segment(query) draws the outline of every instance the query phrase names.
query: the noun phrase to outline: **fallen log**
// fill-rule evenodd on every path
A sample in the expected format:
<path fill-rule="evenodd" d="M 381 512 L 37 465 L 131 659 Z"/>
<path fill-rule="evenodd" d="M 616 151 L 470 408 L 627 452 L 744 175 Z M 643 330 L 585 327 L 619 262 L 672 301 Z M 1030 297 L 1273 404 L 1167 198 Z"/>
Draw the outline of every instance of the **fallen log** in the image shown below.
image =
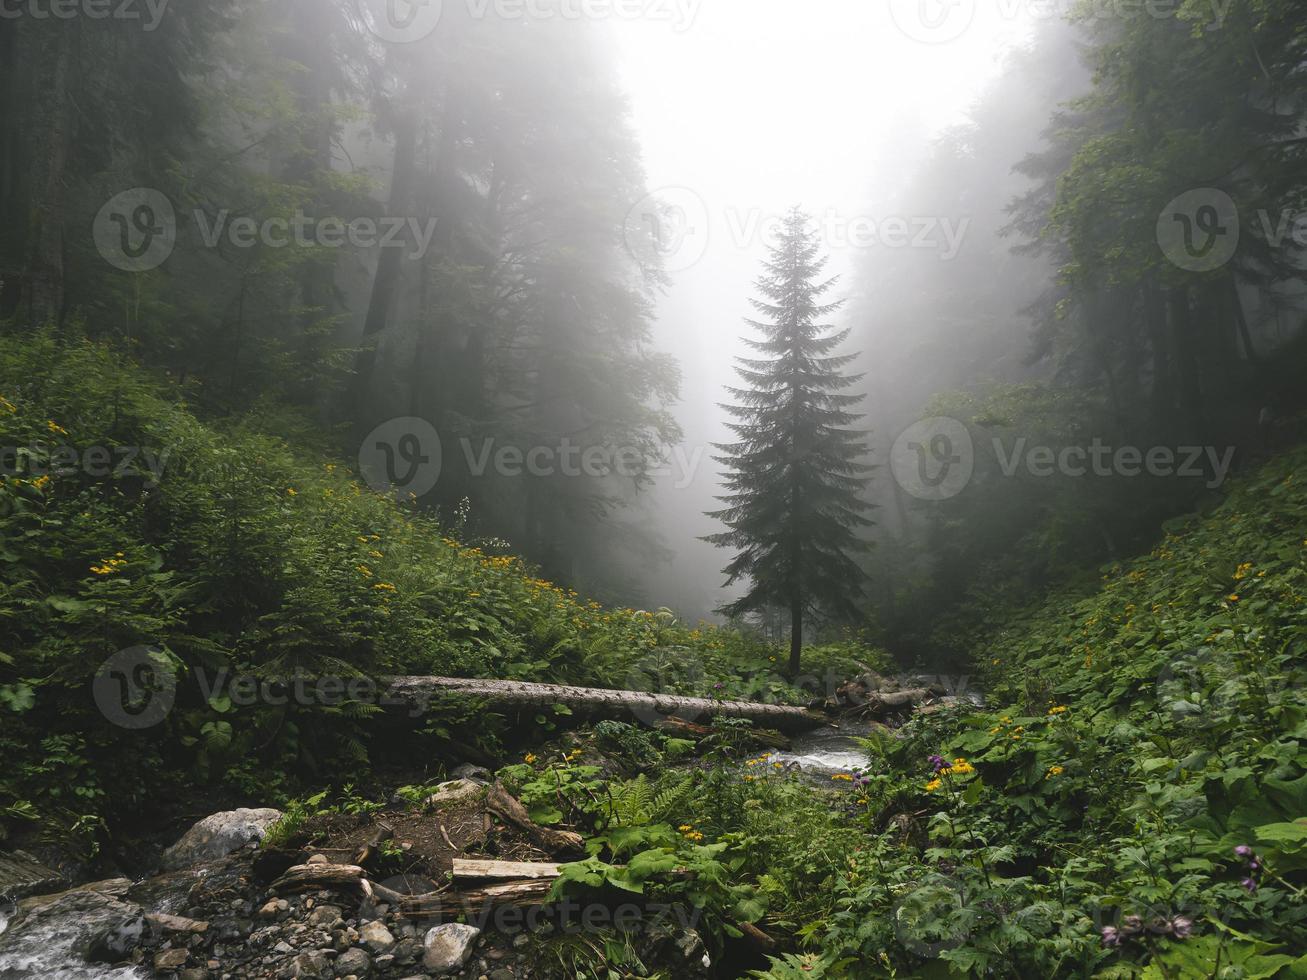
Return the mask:
<path fill-rule="evenodd" d="M 296 865 L 289 869 L 271 885 L 270 891 L 275 894 L 281 894 L 349 886 L 358 887 L 365 873 L 362 867 L 355 865 L 343 865 L 324 863 Z"/>
<path fill-rule="evenodd" d="M 559 876 L 561 864 L 549 862 L 517 862 L 460 858 L 454 858 L 452 862 L 452 874 L 454 879 L 499 879 L 504 880 L 527 879 L 552 879 Z"/>
<path fill-rule="evenodd" d="M 460 694 L 483 700 L 495 707 L 537 708 L 561 703 L 579 714 L 619 718 L 632 718 L 653 726 L 673 715 L 690 722 L 703 721 L 718 717 L 749 719 L 761 726 L 787 732 L 808 730 L 826 723 L 826 717 L 802 707 L 763 703 L 717 700 L 656 693 L 497 680 L 417 676 L 384 678 L 387 702 L 424 708 L 442 694 Z"/>
<path fill-rule="evenodd" d="M 398 904 L 398 913 L 405 917 L 416 918 L 449 914 L 466 914 L 478 910 L 501 906 L 526 907 L 543 904 L 553 886 L 553 879 L 529 879 L 496 884 L 454 893 L 438 893 L 403 897 Z"/>
<path fill-rule="evenodd" d="M 559 831 L 540 826 L 533 822 L 524 806 L 506 790 L 499 780 L 487 792 L 486 803 L 487 809 L 526 834 L 536 846 L 551 854 L 583 851 L 585 839 L 579 834 L 567 831 Z"/>

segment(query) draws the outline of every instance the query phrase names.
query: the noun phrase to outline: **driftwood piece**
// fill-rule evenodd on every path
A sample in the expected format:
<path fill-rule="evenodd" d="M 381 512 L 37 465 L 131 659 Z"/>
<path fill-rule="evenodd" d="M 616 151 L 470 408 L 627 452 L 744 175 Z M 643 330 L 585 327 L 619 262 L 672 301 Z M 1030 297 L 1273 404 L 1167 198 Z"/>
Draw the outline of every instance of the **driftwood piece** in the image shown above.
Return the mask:
<path fill-rule="evenodd" d="M 749 942 L 762 952 L 769 952 L 775 949 L 777 945 L 777 941 L 756 926 L 748 923 L 736 923 L 737 927 Z"/>
<path fill-rule="evenodd" d="M 364 868 L 355 865 L 317 863 L 298 865 L 290 868 L 272 884 L 270 891 L 280 894 L 348 886 L 358 887 L 364 875 Z"/>
<path fill-rule="evenodd" d="M 550 854 L 582 851 L 585 839 L 579 834 L 567 831 L 559 831 L 537 825 L 533 822 L 524 806 L 504 789 L 501 781 L 496 781 L 487 794 L 486 801 L 487 808 L 502 819 L 516 827 L 528 836 L 534 844 Z"/>
<path fill-rule="evenodd" d="M 454 879 L 474 880 L 485 879 L 515 880 L 522 879 L 552 879 L 559 876 L 561 864 L 547 862 L 518 862 L 457 858 L 452 860 L 452 873 Z"/>
<path fill-rule="evenodd" d="M 825 717 L 801 707 L 751 702 L 723 701 L 666 694 L 498 680 L 416 676 L 384 678 L 387 699 L 393 703 L 424 707 L 441 694 L 463 694 L 483 700 L 496 707 L 537 708 L 561 703 L 579 714 L 619 718 L 631 717 L 652 726 L 672 715 L 694 722 L 720 717 L 747 718 L 761 726 L 786 732 L 812 729 L 826 723 Z"/>
<path fill-rule="evenodd" d="M 368 839 L 353 855 L 352 864 L 361 866 L 366 865 L 378 847 L 384 842 L 392 838 L 394 834 L 393 828 L 384 822 L 379 822 L 375 831 Z"/>
<path fill-rule="evenodd" d="M 664 732 L 679 737 L 699 741 L 712 734 L 713 730 L 710 726 L 688 721 L 674 715 L 658 722 L 655 727 Z M 749 733 L 751 738 L 761 744 L 780 749 L 790 748 L 790 740 L 782 732 L 766 729 L 758 729 Z"/>
<path fill-rule="evenodd" d="M 418 918 L 448 914 L 462 914 L 491 907 L 504 906 L 525 907 L 543 904 L 553 886 L 553 881 L 548 879 L 528 879 L 497 884 L 453 893 L 442 893 L 402 897 L 397 906 L 399 913 L 405 917 Z"/>
<path fill-rule="evenodd" d="M 145 915 L 145 921 L 161 934 L 203 934 L 209 929 L 209 922 L 161 913 L 153 913 Z"/>

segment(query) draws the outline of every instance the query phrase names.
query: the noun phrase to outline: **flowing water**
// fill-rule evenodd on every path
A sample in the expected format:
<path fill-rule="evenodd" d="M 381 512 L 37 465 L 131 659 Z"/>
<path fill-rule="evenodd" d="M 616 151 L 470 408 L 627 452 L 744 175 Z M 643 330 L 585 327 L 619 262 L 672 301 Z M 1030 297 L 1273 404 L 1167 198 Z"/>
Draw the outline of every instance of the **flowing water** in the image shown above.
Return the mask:
<path fill-rule="evenodd" d="M 868 767 L 867 753 L 854 739 L 868 735 L 873 726 L 867 723 L 853 720 L 842 720 L 835 724 L 822 727 L 795 737 L 788 750 L 774 752 L 769 755 L 769 761 L 796 764 L 806 773 L 826 774 Z"/>

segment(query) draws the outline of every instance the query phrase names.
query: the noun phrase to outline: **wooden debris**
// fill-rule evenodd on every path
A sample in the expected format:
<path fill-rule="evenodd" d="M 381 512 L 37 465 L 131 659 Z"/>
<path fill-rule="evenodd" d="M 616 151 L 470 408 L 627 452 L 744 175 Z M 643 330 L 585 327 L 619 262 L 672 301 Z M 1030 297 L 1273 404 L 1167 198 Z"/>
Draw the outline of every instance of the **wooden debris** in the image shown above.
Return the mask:
<path fill-rule="evenodd" d="M 552 879 L 559 876 L 561 864 L 546 862 L 518 862 L 454 858 L 452 862 L 453 879 Z"/>
<path fill-rule="evenodd" d="M 416 676 L 386 678 L 388 701 L 425 708 L 439 694 L 461 694 L 482 700 L 495 707 L 535 708 L 561 703 L 579 714 L 602 717 L 630 717 L 651 725 L 672 715 L 694 721 L 725 717 L 749 719 L 761 726 L 784 731 L 802 731 L 818 727 L 826 722 L 826 718 L 805 708 L 786 705 L 695 698 L 676 695 L 499 680 Z"/>
<path fill-rule="evenodd" d="M 41 891 L 48 891 L 68 883 L 63 875 L 41 864 L 23 850 L 10 853 L 0 853 L 0 903 L 10 902 Z"/>
<path fill-rule="evenodd" d="M 496 781 L 487 794 L 486 803 L 488 809 L 526 834 L 536 846 L 551 854 L 583 851 L 585 838 L 573 832 L 555 830 L 537 825 L 533 822 L 524 806 L 507 792 L 500 781 Z"/>
<path fill-rule="evenodd" d="M 358 887 L 365 873 L 362 867 L 355 865 L 321 863 L 298 865 L 290 868 L 272 884 L 270 891 L 278 894 L 317 890 L 335 887 L 351 886 Z"/>

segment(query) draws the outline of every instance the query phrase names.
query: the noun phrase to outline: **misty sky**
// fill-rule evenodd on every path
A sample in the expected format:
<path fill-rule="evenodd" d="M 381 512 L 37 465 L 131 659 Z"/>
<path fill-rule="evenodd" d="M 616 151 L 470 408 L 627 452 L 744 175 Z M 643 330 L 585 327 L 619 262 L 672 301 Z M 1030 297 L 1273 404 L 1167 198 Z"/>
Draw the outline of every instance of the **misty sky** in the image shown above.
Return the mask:
<path fill-rule="evenodd" d="M 678 356 L 683 370 L 682 401 L 677 411 L 685 432 L 684 460 L 701 459 L 689 485 L 679 462 L 657 490 L 667 543 L 675 553 L 674 565 L 651 592 L 685 613 L 702 614 L 724 598 L 719 570 L 729 555 L 696 539 L 720 528 L 701 514 L 712 502 L 718 467 L 709 459 L 707 444 L 727 438 L 719 408 L 723 385 L 734 382 L 730 359 L 742 350 L 738 340 L 765 246 L 760 223 L 796 204 L 830 223 L 832 273 L 848 273 L 857 248 L 841 244 L 841 232 L 855 216 L 881 220 L 896 213 L 868 201 L 892 199 L 935 134 L 957 122 L 1000 66 L 1005 52 L 1027 40 L 1032 23 L 1016 4 L 978 3 L 968 29 L 943 43 L 922 43 L 900 29 L 891 9 L 910 17 L 918 0 L 683 0 L 689 13 L 611 23 L 619 67 L 652 189 L 671 188 L 672 199 L 700 202 L 707 217 L 706 250 L 693 264 L 678 269 L 699 252 L 681 252 L 673 262 L 673 286 L 660 305 L 658 331 L 661 346 Z M 852 284 L 848 276 L 831 297 L 839 299 Z"/>

